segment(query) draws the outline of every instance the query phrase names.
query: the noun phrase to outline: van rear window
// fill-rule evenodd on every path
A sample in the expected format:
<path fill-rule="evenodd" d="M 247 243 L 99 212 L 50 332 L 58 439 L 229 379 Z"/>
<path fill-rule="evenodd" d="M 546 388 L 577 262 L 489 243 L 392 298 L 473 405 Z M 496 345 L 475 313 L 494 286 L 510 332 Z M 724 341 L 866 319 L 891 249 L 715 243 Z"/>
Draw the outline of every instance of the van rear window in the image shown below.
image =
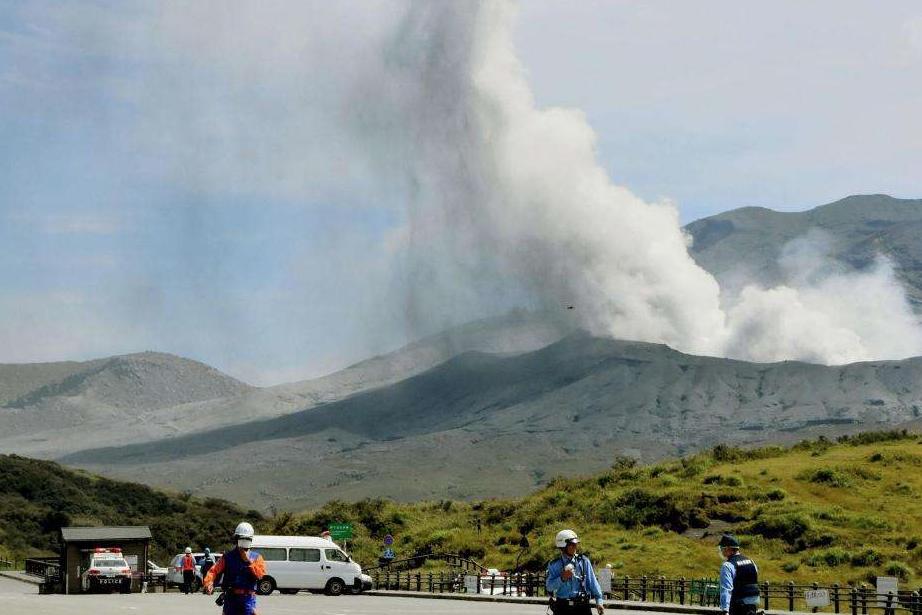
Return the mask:
<path fill-rule="evenodd" d="M 253 548 L 253 551 L 262 555 L 265 561 L 286 561 L 286 548 Z"/>
<path fill-rule="evenodd" d="M 292 548 L 289 552 L 290 561 L 311 562 L 320 562 L 320 549 Z"/>

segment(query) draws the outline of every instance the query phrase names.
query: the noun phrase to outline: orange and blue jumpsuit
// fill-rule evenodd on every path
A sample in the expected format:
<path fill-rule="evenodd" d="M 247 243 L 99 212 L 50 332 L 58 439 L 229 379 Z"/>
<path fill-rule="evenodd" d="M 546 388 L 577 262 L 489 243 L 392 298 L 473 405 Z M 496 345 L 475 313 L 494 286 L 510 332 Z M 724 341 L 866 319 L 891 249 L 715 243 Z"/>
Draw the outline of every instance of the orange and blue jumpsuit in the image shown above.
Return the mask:
<path fill-rule="evenodd" d="M 262 556 L 251 551 L 245 551 L 235 548 L 222 556 L 219 560 L 208 572 L 204 580 L 205 589 L 210 593 L 213 589 L 215 579 L 223 574 L 222 588 L 225 592 L 225 601 L 223 607 L 223 615 L 256 615 L 256 589 L 258 581 L 266 574 L 265 564 Z"/>

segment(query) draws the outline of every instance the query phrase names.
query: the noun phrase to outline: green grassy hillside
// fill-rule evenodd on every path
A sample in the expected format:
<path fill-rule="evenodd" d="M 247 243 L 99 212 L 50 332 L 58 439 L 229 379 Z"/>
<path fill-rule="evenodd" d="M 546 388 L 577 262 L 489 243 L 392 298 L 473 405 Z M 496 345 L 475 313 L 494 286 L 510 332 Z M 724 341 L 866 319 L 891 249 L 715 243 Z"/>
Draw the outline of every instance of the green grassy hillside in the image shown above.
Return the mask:
<path fill-rule="evenodd" d="M 263 518 L 255 511 L 245 511 L 230 502 L 214 499 L 203 500 L 185 495 L 171 495 L 137 484 L 115 481 L 68 469 L 52 462 L 35 460 L 12 455 L 0 455 L 0 558 L 18 560 L 31 555 L 52 555 L 57 552 L 60 527 L 70 525 L 150 525 L 153 536 L 153 558 L 162 562 L 188 545 L 218 547 L 226 542 L 236 524 L 244 518 L 259 522 Z"/>
<path fill-rule="evenodd" d="M 492 567 L 540 569 L 553 554 L 552 535 L 563 527 L 576 528 L 596 563 L 611 563 L 618 573 L 693 577 L 715 575 L 720 561 L 715 546 L 721 530 L 730 529 L 741 537 L 745 550 L 759 562 L 764 578 L 777 581 L 862 582 L 885 572 L 917 585 L 922 581 L 922 447 L 918 434 L 889 432 L 845 437 L 834 443 L 824 439 L 805 442 L 788 449 L 777 447 L 749 450 L 720 446 L 696 456 L 639 468 L 631 460 L 620 459 L 605 474 L 579 479 L 558 479 L 526 499 L 465 503 L 445 501 L 403 505 L 376 499 L 352 504 L 332 502 L 318 510 L 298 516 L 285 515 L 271 520 L 271 531 L 313 534 L 334 521 L 352 522 L 356 526 L 355 556 L 366 564 L 377 560 L 383 535 L 394 534 L 398 558 L 433 549 L 466 554 Z"/>

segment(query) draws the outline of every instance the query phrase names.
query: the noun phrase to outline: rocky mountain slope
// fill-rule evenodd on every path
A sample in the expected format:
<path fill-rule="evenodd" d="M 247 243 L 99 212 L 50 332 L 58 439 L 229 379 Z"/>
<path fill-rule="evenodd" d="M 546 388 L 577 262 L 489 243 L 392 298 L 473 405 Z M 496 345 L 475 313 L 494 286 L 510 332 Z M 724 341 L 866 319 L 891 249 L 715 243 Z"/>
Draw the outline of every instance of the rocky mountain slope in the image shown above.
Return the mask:
<path fill-rule="evenodd" d="M 692 254 L 700 265 L 718 277 L 723 286 L 733 286 L 738 279 L 756 280 L 764 284 L 774 285 L 786 279 L 779 260 L 787 243 L 811 232 L 821 231 L 829 241 L 829 255 L 845 267 L 861 270 L 870 266 L 878 254 L 888 256 L 896 266 L 898 276 L 905 286 L 909 300 L 919 309 L 922 301 L 922 200 L 897 199 L 884 195 L 856 195 L 805 212 L 780 212 L 758 207 L 741 208 L 689 223 L 685 229 L 694 237 Z"/>
<path fill-rule="evenodd" d="M 0 366 L 0 392 L 9 391 L 10 402 L 0 405 L 0 451 L 51 459 L 86 448 L 130 444 L 166 438 L 290 414 L 403 380 L 433 367 L 460 353 L 471 351 L 513 353 L 537 349 L 555 341 L 573 327 L 565 321 L 542 314 L 520 311 L 463 325 L 413 343 L 390 353 L 372 358 L 325 377 L 261 389 L 249 387 L 200 364 L 165 355 L 142 354 L 82 363 Z M 164 373 L 155 375 L 155 362 Z M 137 365 L 143 356 L 146 368 Z M 128 364 L 135 373 L 128 378 Z"/>
<path fill-rule="evenodd" d="M 208 494 L 225 494 L 251 506 L 303 507 L 333 499 L 376 495 L 408 500 L 450 496 L 464 498 L 523 494 L 554 475 L 573 475 L 606 468 L 615 455 L 629 454 L 646 460 L 679 454 L 722 442 L 750 443 L 783 440 L 822 430 L 842 432 L 872 425 L 899 424 L 918 418 L 922 412 L 922 358 L 831 367 L 792 362 L 760 364 L 686 355 L 660 345 L 595 338 L 578 333 L 537 351 L 509 357 L 468 352 L 409 380 L 283 417 L 142 444 L 83 451 L 63 458 L 64 462 L 96 471 Z M 247 460 L 235 465 L 232 478 L 227 471 L 227 460 Z"/>

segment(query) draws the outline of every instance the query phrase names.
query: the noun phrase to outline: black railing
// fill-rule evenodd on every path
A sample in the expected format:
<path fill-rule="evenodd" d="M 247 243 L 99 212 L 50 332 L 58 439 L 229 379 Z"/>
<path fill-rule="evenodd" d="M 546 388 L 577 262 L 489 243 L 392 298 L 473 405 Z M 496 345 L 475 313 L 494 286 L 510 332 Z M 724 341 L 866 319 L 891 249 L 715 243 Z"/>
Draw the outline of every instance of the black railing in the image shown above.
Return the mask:
<path fill-rule="evenodd" d="M 864 585 L 854 586 L 782 583 L 765 582 L 760 584 L 760 606 L 766 610 L 840 613 L 854 615 L 867 615 L 873 613 L 884 615 L 922 615 L 922 590 L 878 593 L 875 588 Z M 546 573 L 518 573 L 506 575 L 465 574 L 457 572 L 416 572 L 379 569 L 370 572 L 376 589 L 426 592 L 431 593 L 473 593 L 491 595 L 546 597 Z M 719 584 L 714 579 L 668 579 L 664 577 L 623 577 L 612 578 L 611 591 L 606 593 L 606 597 L 613 600 L 650 602 L 715 607 L 719 605 Z M 816 602 L 807 602 L 807 592 L 813 592 L 814 601 L 822 595 L 826 606 L 813 606 Z"/>
<path fill-rule="evenodd" d="M 15 566 L 15 562 L 8 560 L 4 559 L 0 559 L 0 570 L 12 570 Z"/>
<path fill-rule="evenodd" d="M 60 580 L 60 559 L 57 557 L 50 557 L 46 558 L 29 558 L 25 560 L 24 566 L 25 573 L 34 576 L 42 578 L 46 582 L 55 582 Z"/>
<path fill-rule="evenodd" d="M 388 571 L 393 572 L 409 570 L 419 568 L 424 565 L 427 561 L 434 560 L 445 562 L 449 567 L 470 572 L 486 573 L 488 569 L 477 562 L 465 556 L 449 553 L 429 553 L 380 563 L 374 566 L 363 567 L 363 571 L 371 575 L 378 571 Z"/>

